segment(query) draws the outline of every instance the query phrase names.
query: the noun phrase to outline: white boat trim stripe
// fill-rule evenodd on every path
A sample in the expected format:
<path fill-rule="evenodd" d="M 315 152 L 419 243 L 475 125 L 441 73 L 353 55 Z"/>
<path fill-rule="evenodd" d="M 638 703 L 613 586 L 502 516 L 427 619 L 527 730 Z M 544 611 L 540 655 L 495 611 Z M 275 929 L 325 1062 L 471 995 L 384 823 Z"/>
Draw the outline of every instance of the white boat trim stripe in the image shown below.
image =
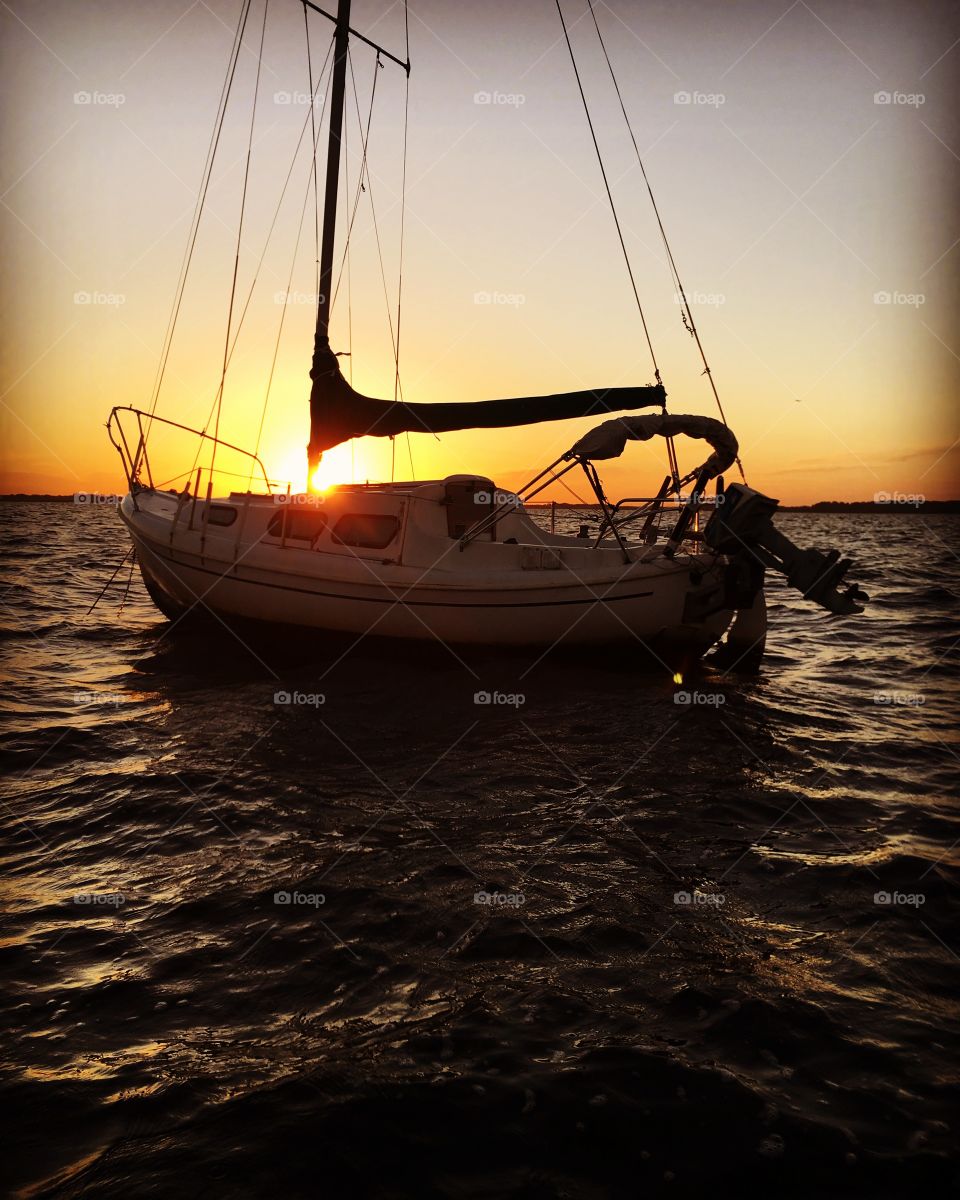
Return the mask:
<path fill-rule="evenodd" d="M 626 595 L 605 597 L 599 600 L 593 595 L 571 600 L 510 602 L 500 603 L 412 600 L 405 595 L 399 597 L 391 594 L 383 598 L 334 593 L 250 579 L 224 571 L 220 572 L 203 567 L 181 562 L 157 551 L 151 544 L 148 551 L 175 569 L 182 568 L 208 575 L 227 581 L 326 598 L 337 599 L 350 602 L 385 604 L 418 607 L 465 608 L 510 608 L 527 607 L 540 608 L 579 605 L 594 605 L 648 597 L 654 595 L 653 590 Z"/>

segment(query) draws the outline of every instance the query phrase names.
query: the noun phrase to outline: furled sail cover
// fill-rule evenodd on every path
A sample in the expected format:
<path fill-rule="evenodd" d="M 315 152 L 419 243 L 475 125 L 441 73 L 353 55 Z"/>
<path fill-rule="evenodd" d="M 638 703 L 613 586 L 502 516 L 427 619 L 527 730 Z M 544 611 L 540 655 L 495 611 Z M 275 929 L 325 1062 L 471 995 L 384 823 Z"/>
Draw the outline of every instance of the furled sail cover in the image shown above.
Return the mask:
<path fill-rule="evenodd" d="M 330 350 L 316 353 L 311 374 L 311 430 L 309 458 L 312 469 L 323 452 L 351 438 L 365 436 L 393 436 L 406 432 L 439 433 L 465 429 L 509 427 L 663 405 L 667 395 L 662 385 L 612 388 L 552 395 L 469 402 L 411 403 L 385 401 L 364 396 L 354 391 L 341 374 L 337 359 Z"/>
<path fill-rule="evenodd" d="M 589 460 L 601 460 L 620 457 L 628 440 L 648 440 L 657 435 L 668 437 L 682 435 L 707 441 L 715 451 L 703 465 L 711 477 L 718 475 L 735 462 L 738 451 L 738 442 L 731 430 L 719 420 L 701 416 L 663 413 L 621 418 L 604 422 L 590 431 L 569 450 L 569 456 Z"/>

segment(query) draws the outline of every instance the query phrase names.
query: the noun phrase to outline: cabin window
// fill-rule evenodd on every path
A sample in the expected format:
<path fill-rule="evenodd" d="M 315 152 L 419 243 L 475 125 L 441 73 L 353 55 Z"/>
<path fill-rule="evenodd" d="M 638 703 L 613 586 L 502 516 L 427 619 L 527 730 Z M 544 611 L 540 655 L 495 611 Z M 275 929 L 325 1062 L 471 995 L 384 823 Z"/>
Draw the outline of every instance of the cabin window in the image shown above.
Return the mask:
<path fill-rule="evenodd" d="M 301 541 L 313 544 L 328 525 L 326 513 L 291 509 L 285 509 L 272 517 L 268 526 L 268 534 L 277 538 L 284 538 L 288 541 Z"/>
<path fill-rule="evenodd" d="M 207 516 L 207 525 L 227 527 L 232 525 L 235 521 L 237 517 L 237 509 L 231 506 L 213 504 L 209 506 Z"/>
<path fill-rule="evenodd" d="M 386 547 L 397 535 L 400 525 L 398 517 L 392 515 L 355 513 L 349 513 L 342 516 L 336 523 L 332 531 L 333 540 L 338 544 L 351 546 L 382 549 Z"/>

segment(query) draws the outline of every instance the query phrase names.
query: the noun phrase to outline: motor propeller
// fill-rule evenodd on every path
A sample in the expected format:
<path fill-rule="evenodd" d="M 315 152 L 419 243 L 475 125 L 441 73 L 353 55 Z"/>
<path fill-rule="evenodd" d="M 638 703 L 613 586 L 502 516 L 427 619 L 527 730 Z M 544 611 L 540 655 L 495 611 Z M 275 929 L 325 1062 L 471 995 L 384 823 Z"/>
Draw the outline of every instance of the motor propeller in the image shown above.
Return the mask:
<path fill-rule="evenodd" d="M 762 585 L 762 574 L 755 565 L 776 570 L 785 576 L 789 585 L 811 600 L 837 615 L 850 615 L 864 611 L 861 602 L 870 599 L 857 583 L 850 583 L 844 590 L 840 589 L 853 562 L 834 548 L 826 552 L 798 547 L 773 525 L 772 517 L 780 502 L 742 484 L 730 484 L 722 494 L 722 502 L 718 504 L 704 530 L 704 544 L 732 559 L 730 579 L 735 590 L 755 591 L 758 575 Z M 737 607 L 743 607 L 753 596 L 733 596 Z"/>

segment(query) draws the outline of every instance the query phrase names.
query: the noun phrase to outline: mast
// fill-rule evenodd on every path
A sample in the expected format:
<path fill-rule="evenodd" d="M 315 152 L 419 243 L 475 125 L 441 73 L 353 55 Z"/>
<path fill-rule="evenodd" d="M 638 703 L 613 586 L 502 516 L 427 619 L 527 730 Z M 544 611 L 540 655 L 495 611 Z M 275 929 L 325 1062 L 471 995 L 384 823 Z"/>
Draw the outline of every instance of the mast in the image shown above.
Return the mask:
<path fill-rule="evenodd" d="M 312 478 L 324 450 L 339 443 L 342 438 L 329 432 L 331 426 L 341 427 L 351 408 L 355 395 L 341 375 L 337 358 L 330 348 L 329 331 L 335 237 L 349 39 L 351 35 L 377 51 L 377 68 L 382 57 L 394 62 L 410 74 L 409 47 L 406 61 L 350 27 L 351 0 L 338 0 L 336 18 L 310 0 L 302 0 L 303 6 L 335 23 L 333 72 L 331 82 L 329 131 L 320 253 L 319 288 L 316 331 L 310 376 L 312 381 L 310 400 L 311 433 L 308 448 L 308 480 Z M 352 432 L 347 436 L 363 436 L 372 420 L 368 414 L 357 434 Z"/>
<path fill-rule="evenodd" d="M 351 0 L 339 0 L 336 23 L 334 58 L 330 103 L 330 117 L 320 258 L 319 290 L 314 358 L 315 369 L 318 355 L 329 351 L 329 323 L 342 136 Z"/>

